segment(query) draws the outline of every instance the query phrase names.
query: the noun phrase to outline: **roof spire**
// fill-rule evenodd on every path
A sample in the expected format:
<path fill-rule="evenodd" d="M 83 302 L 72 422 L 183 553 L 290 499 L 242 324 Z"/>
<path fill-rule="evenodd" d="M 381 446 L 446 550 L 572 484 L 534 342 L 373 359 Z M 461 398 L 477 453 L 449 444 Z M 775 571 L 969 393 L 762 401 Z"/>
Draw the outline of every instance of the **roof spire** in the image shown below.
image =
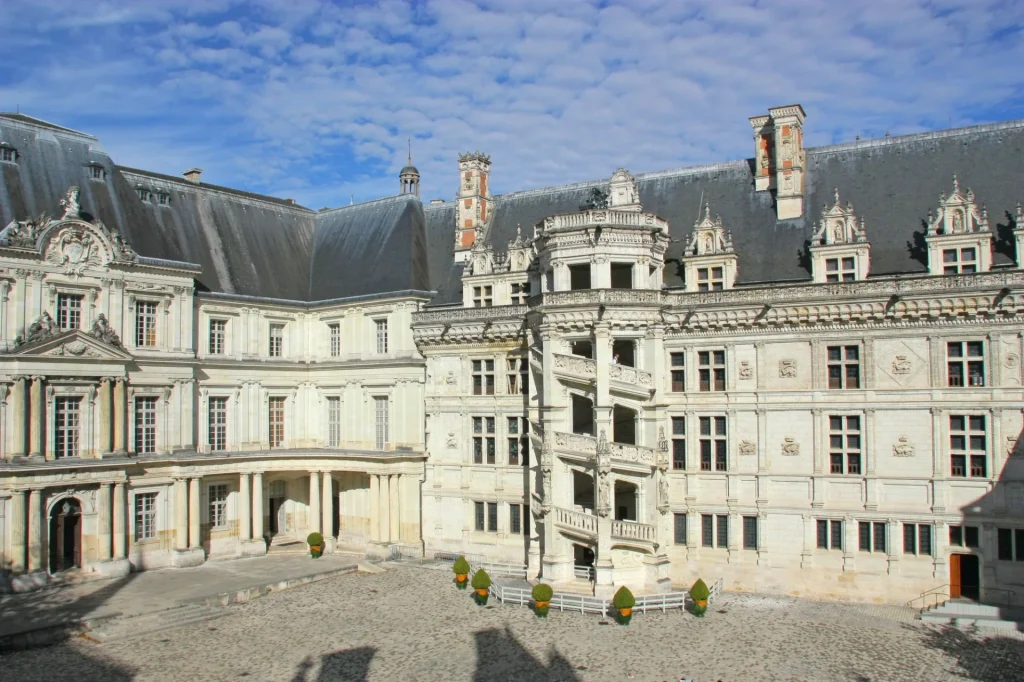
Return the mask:
<path fill-rule="evenodd" d="M 407 139 L 408 145 L 408 160 L 407 165 L 412 165 L 411 156 L 411 136 Z"/>

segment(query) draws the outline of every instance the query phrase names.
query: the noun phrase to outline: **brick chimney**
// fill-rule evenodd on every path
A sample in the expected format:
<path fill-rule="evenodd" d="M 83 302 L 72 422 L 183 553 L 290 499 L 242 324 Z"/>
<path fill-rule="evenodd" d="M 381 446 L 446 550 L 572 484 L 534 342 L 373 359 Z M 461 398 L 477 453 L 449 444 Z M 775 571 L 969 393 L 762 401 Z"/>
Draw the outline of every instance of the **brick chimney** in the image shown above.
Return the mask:
<path fill-rule="evenodd" d="M 806 115 L 799 104 L 770 108 L 768 116 L 756 116 L 749 119 L 754 132 L 755 148 L 755 191 L 775 190 L 777 214 L 779 221 L 801 216 L 803 211 L 804 177 L 806 158 L 802 137 L 802 125 Z"/>
<path fill-rule="evenodd" d="M 183 173 L 184 178 L 188 181 L 199 186 L 200 182 L 200 176 L 203 171 L 199 168 L 191 168 Z"/>
<path fill-rule="evenodd" d="M 478 230 L 483 231 L 489 220 L 489 207 L 491 196 L 488 185 L 491 161 L 488 155 L 478 152 L 471 152 L 459 156 L 460 182 L 458 196 L 456 236 L 456 260 L 465 260 L 468 256 L 469 249 L 473 246 Z"/>

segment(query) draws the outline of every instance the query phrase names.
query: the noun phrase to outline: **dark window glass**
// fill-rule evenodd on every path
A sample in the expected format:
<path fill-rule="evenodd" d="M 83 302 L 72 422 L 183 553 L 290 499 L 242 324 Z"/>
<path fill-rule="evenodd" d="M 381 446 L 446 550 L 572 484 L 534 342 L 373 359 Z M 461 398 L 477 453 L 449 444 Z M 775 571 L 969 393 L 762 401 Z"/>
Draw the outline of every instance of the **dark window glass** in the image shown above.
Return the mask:
<path fill-rule="evenodd" d="M 1012 533 L 1011 529 L 999 528 L 997 531 L 997 559 L 1011 561 L 1013 557 L 1012 542 Z"/>
<path fill-rule="evenodd" d="M 707 547 L 713 547 L 714 535 L 713 527 L 714 523 L 714 517 L 711 515 L 702 515 L 702 546 Z"/>
<path fill-rule="evenodd" d="M 757 517 L 753 516 L 743 516 L 743 537 L 744 549 L 758 549 Z"/>
<path fill-rule="evenodd" d="M 674 514 L 674 543 L 677 545 L 686 545 L 687 528 L 686 524 L 687 520 L 686 514 Z"/>

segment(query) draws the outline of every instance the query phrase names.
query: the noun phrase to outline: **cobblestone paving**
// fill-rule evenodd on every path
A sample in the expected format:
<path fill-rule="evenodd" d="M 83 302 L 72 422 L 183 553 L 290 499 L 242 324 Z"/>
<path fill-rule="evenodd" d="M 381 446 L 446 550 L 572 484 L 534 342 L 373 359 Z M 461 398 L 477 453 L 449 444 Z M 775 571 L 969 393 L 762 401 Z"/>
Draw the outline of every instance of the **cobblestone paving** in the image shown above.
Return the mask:
<path fill-rule="evenodd" d="M 839 680 L 862 682 L 888 680 L 1024 680 L 1020 638 L 995 636 L 987 639 L 952 629 L 940 629 L 911 620 L 907 609 L 828 603 L 751 595 L 725 595 L 702 620 L 682 612 L 636 615 L 628 627 L 602 623 L 598 617 L 554 613 L 540 621 L 528 609 L 494 604 L 482 609 L 451 585 L 451 573 L 410 566 L 391 566 L 380 575 L 349 574 L 229 607 L 230 615 L 211 621 L 102 645 L 79 638 L 59 646 L 0 657 L 0 679 L 20 682 L 74 680 L 277 680 L 301 682 L 336 680 L 610 681 L 629 680 L 676 681 Z"/>

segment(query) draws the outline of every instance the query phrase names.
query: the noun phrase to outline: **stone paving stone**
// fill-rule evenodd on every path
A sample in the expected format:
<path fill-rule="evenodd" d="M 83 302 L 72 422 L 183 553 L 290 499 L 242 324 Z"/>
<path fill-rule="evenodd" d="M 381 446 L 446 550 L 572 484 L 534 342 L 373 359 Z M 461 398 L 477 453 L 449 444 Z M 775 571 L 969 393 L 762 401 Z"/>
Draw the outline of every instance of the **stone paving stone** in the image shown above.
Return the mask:
<path fill-rule="evenodd" d="M 451 573 L 408 566 L 389 566 L 385 573 L 344 575 L 227 608 L 231 614 L 204 625 L 177 628 L 123 642 L 97 644 L 81 639 L 46 649 L 16 653 L 0 659 L 0 678 L 29 682 L 33 680 L 290 680 L 297 682 L 352 680 L 597 681 L 646 680 L 675 682 L 683 677 L 699 682 L 848 680 L 858 682 L 944 680 L 1024 680 L 1019 638 L 989 637 L 904 620 L 905 611 L 754 595 L 725 595 L 702 620 L 684 612 L 637 614 L 628 627 L 602 623 L 597 616 L 551 613 L 547 620 L 538 620 L 529 609 L 495 604 L 480 608 L 452 585 Z"/>

